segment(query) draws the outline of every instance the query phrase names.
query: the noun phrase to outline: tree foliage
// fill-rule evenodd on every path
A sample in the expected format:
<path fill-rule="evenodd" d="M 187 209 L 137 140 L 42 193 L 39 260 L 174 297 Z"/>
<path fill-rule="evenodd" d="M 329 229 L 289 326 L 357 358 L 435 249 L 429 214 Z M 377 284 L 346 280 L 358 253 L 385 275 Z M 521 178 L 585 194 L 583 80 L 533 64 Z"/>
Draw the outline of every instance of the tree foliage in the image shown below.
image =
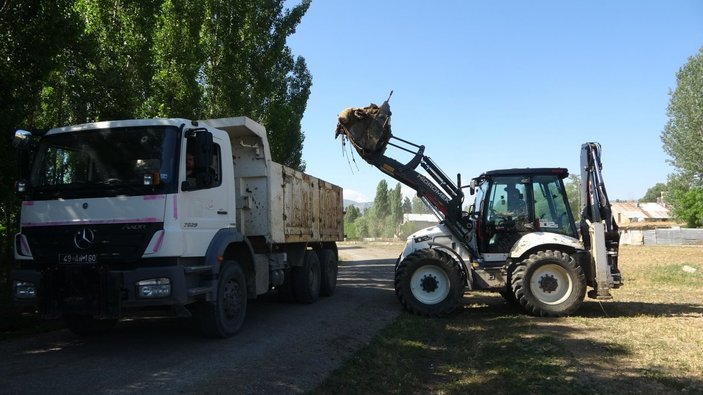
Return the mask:
<path fill-rule="evenodd" d="M 571 173 L 565 181 L 565 188 L 567 196 L 571 210 L 573 218 L 578 221 L 580 217 L 581 203 L 580 201 L 581 197 L 580 189 L 581 187 L 580 176 Z"/>
<path fill-rule="evenodd" d="M 0 3 L 0 86 L 4 87 L 0 100 L 0 230 L 3 241 L 0 245 L 0 257 L 8 261 L 10 240 L 18 205 L 12 193 L 16 170 L 15 155 L 10 146 L 10 135 L 16 129 L 46 128 L 99 120 L 162 117 L 179 117 L 196 119 L 246 115 L 266 125 L 273 159 L 287 166 L 303 170 L 302 149 L 305 136 L 300 126 L 313 81 L 304 58 L 294 56 L 286 44 L 310 6 L 310 0 L 302 0 L 295 6 L 283 0 L 208 0 L 198 1 L 176 0 L 35 0 L 9 1 Z"/>
<path fill-rule="evenodd" d="M 377 220 L 381 221 L 387 216 L 391 214 L 390 208 L 391 206 L 389 192 L 387 183 L 385 180 L 381 180 L 377 186 L 374 202 L 373 208 L 375 216 Z"/>
<path fill-rule="evenodd" d="M 646 202 L 657 202 L 662 195 L 662 193 L 667 191 L 667 185 L 664 183 L 657 183 L 646 191 L 645 195 L 639 201 Z"/>
<path fill-rule="evenodd" d="M 407 197 L 402 196 L 401 184 L 397 183 L 394 188 L 389 188 L 386 180 L 382 180 L 378 183 L 373 206 L 362 213 L 354 206 L 348 206 L 345 215 L 345 235 L 349 238 L 360 238 L 371 237 L 390 238 L 405 237 L 418 230 L 415 223 L 409 223 L 403 224 L 403 214 L 410 213 L 429 213 L 428 209 L 422 200 L 416 197 L 412 201 Z"/>
<path fill-rule="evenodd" d="M 673 207 L 672 213 L 678 218 L 686 221 L 689 226 L 702 226 L 703 208 L 700 204 L 694 204 L 701 196 L 700 192 L 703 188 L 703 47 L 697 54 L 689 58 L 687 63 L 676 73 L 677 86 L 670 94 L 670 100 L 667 110 L 668 120 L 661 135 L 664 150 L 671 158 L 670 162 L 676 169 L 676 173 L 669 176 L 668 186 L 670 202 Z"/>

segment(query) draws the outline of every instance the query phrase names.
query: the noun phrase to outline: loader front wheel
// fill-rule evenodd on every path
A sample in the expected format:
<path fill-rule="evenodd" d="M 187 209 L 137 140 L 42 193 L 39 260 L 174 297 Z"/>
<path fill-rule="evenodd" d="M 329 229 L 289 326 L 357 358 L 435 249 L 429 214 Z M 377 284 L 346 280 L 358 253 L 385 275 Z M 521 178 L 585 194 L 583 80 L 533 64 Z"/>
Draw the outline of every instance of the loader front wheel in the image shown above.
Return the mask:
<path fill-rule="evenodd" d="M 554 250 L 546 250 L 532 254 L 516 266 L 512 274 L 511 285 L 515 297 L 520 304 L 528 313 L 536 316 L 551 317 L 565 316 L 574 313 L 581 305 L 585 297 L 586 281 L 583 270 L 569 254 Z"/>
<path fill-rule="evenodd" d="M 398 263 L 395 274 L 395 289 L 397 297 L 406 310 L 414 314 L 439 317 L 449 314 L 460 304 L 463 296 L 464 288 L 460 269 L 449 255 L 436 249 L 424 249 L 414 252 Z"/>

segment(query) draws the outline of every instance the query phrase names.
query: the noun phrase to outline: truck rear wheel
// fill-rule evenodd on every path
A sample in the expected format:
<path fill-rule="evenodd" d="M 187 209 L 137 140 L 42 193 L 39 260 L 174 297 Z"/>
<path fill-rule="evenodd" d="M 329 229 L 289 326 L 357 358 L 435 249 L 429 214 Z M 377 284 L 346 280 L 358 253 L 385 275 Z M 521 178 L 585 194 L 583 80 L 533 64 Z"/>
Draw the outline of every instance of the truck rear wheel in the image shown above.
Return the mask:
<path fill-rule="evenodd" d="M 247 293 L 246 278 L 240 265 L 233 261 L 227 261 L 222 264 L 219 276 L 216 301 L 203 303 L 197 307 L 195 317 L 203 334 L 209 337 L 224 338 L 234 335 L 241 327 L 245 318 L 247 303 Z"/>
<path fill-rule="evenodd" d="M 547 250 L 537 252 L 517 265 L 512 275 L 511 285 L 514 294 L 519 303 L 528 313 L 536 316 L 553 317 L 565 316 L 573 313 L 580 307 L 585 296 L 586 282 L 583 270 L 569 254 L 559 251 Z"/>
<path fill-rule="evenodd" d="M 96 319 L 89 315 L 73 314 L 68 314 L 63 317 L 66 326 L 75 334 L 81 336 L 88 336 L 97 335 L 108 332 L 116 325 L 118 319 Z"/>
<path fill-rule="evenodd" d="M 308 304 L 313 303 L 319 298 L 321 277 L 320 262 L 316 252 L 312 251 L 306 251 L 305 253 L 303 265 L 299 267 L 294 267 L 292 271 L 293 285 L 293 289 L 296 299 L 300 303 Z"/>
<path fill-rule="evenodd" d="M 395 287 L 396 295 L 406 310 L 415 314 L 438 317 L 451 313 L 461 302 L 464 290 L 461 273 L 454 261 L 449 255 L 435 249 L 422 249 L 414 252 L 398 263 L 395 274 Z"/>
<path fill-rule="evenodd" d="M 318 256 L 320 264 L 321 273 L 320 296 L 331 296 L 334 292 L 337 283 L 338 263 L 335 253 L 330 249 L 323 249 L 318 251 Z"/>

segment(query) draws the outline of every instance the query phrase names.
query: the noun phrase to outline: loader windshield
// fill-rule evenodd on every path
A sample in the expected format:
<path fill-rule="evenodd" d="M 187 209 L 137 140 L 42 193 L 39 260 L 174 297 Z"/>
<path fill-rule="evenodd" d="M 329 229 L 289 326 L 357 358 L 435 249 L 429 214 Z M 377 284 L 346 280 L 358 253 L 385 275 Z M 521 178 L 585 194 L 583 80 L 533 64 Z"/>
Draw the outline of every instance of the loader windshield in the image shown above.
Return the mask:
<path fill-rule="evenodd" d="M 132 127 L 112 128 L 53 134 L 44 137 L 38 147 L 29 181 L 30 189 L 30 198 L 38 200 L 60 198 L 97 197 L 125 195 L 143 195 L 157 193 L 167 193 L 176 188 L 176 144 L 178 136 L 178 129 L 170 126 L 140 126 Z"/>

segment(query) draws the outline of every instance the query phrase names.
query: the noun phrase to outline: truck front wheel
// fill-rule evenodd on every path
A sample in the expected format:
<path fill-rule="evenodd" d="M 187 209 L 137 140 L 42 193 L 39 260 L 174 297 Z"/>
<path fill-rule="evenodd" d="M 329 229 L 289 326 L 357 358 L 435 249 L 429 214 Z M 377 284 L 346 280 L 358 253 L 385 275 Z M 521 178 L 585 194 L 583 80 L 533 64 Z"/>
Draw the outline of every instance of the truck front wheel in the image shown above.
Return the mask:
<path fill-rule="evenodd" d="M 218 280 L 217 299 L 213 302 L 205 302 L 196 308 L 196 319 L 203 334 L 209 337 L 224 338 L 234 335 L 241 327 L 245 318 L 247 303 L 247 293 L 246 278 L 240 265 L 233 261 L 227 261 L 222 264 Z"/>
<path fill-rule="evenodd" d="M 435 249 L 422 249 L 414 252 L 398 263 L 395 274 L 395 288 L 396 294 L 405 309 L 415 314 L 430 316 L 443 316 L 452 312 L 461 302 L 464 290 L 461 273 L 454 261 L 449 255 Z"/>
<path fill-rule="evenodd" d="M 583 270 L 569 254 L 554 250 L 546 250 L 532 254 L 516 266 L 512 274 L 511 284 L 514 295 L 520 304 L 528 313 L 536 316 L 555 317 L 569 315 L 576 311 L 581 305 L 585 296 L 586 282 Z"/>

